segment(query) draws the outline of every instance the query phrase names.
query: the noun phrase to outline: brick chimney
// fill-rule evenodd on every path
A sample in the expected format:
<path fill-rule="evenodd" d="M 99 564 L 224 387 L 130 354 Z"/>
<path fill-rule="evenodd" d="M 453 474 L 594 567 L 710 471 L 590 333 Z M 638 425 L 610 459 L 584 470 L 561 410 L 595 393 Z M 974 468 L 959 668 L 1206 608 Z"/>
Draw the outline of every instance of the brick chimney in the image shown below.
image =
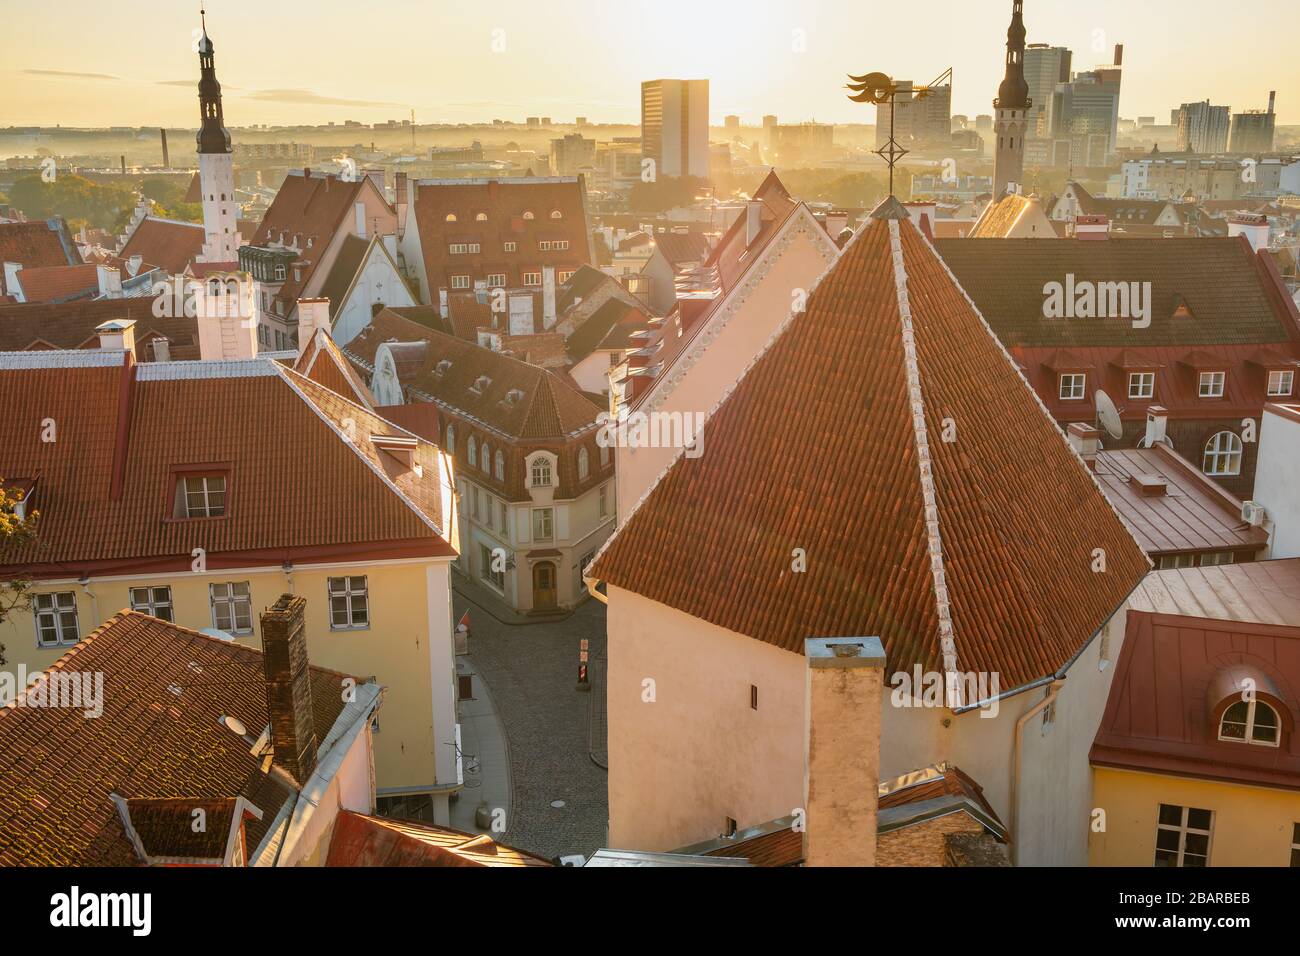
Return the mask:
<path fill-rule="evenodd" d="M 1100 433 L 1098 429 L 1085 423 L 1076 422 L 1069 425 L 1067 431 L 1067 435 L 1070 445 L 1080 456 L 1092 471 L 1096 469 L 1096 458 L 1101 446 Z"/>
<path fill-rule="evenodd" d="M 331 330 L 328 298 L 303 298 L 297 300 L 298 332 L 298 349 L 300 356 L 309 348 L 317 329 L 322 329 L 328 334 Z"/>
<path fill-rule="evenodd" d="M 405 233 L 408 211 L 408 181 L 406 172 L 397 172 L 395 177 L 394 198 L 394 204 L 396 213 L 398 234 L 401 235 Z"/>
<path fill-rule="evenodd" d="M 1080 215 L 1075 218 L 1074 230 L 1075 238 L 1082 240 L 1107 240 L 1110 232 L 1110 223 L 1108 217 L 1101 215 Z"/>
<path fill-rule="evenodd" d="M 314 726 L 309 667 L 305 630 L 305 598 L 284 593 L 261 617 L 263 663 L 274 763 L 289 774 L 301 785 L 309 779 L 316 765 L 318 740 Z"/>
<path fill-rule="evenodd" d="M 806 675 L 805 716 L 805 829 L 803 835 L 803 856 L 807 866 L 875 866 L 876 851 L 880 741 L 885 653 L 879 637 L 861 638 L 811 638 L 805 641 Z"/>

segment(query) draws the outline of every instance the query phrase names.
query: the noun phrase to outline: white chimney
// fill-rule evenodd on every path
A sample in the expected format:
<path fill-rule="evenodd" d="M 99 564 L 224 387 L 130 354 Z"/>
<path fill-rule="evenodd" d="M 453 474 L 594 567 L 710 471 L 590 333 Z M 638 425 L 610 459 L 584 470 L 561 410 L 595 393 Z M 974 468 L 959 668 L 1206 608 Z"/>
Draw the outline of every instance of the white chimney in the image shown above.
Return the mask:
<path fill-rule="evenodd" d="M 441 318 L 445 320 L 449 318 L 449 310 L 448 291 L 444 286 L 438 289 L 439 301 L 439 313 Z"/>
<path fill-rule="evenodd" d="M 879 637 L 861 638 L 811 638 L 806 640 L 805 755 L 803 858 L 806 866 L 865 867 L 875 866 L 877 829 L 880 740 L 885 653 Z"/>
<path fill-rule="evenodd" d="M 129 351 L 134 352 L 135 345 L 134 328 L 134 320 L 109 320 L 102 323 L 95 328 L 99 336 L 100 349 L 107 351 Z"/>
<path fill-rule="evenodd" d="M 764 205 L 761 201 L 752 200 L 747 203 L 746 214 L 746 247 L 752 245 L 762 228 L 762 212 Z"/>
<path fill-rule="evenodd" d="M 1152 405 L 1147 408 L 1146 428 L 1143 446 L 1149 448 L 1166 442 L 1167 436 L 1168 411 L 1164 406 Z"/>
<path fill-rule="evenodd" d="M 1238 213 L 1230 219 L 1228 225 L 1228 233 L 1229 237 L 1244 235 L 1255 253 L 1270 246 L 1270 232 L 1267 217 L 1263 215 Z"/>
<path fill-rule="evenodd" d="M 329 311 L 329 298 L 304 298 L 297 300 L 298 332 L 298 349 L 301 356 L 310 345 L 317 330 L 323 330 L 328 334 L 331 330 Z"/>
<path fill-rule="evenodd" d="M 143 263 L 142 255 L 136 254 L 130 257 L 127 263 L 128 272 L 130 277 L 135 277 L 139 272 Z"/>
<path fill-rule="evenodd" d="M 1100 433 L 1098 429 L 1085 423 L 1075 423 L 1068 425 L 1067 434 L 1070 445 L 1080 456 L 1091 469 L 1095 470 L 1096 457 L 1101 447 Z"/>
<path fill-rule="evenodd" d="M 97 270 L 98 293 L 101 298 L 117 299 L 123 297 L 122 282 L 121 274 L 117 267 L 99 264 Z"/>
<path fill-rule="evenodd" d="M 543 324 L 545 329 L 550 330 L 556 323 L 556 272 L 554 266 L 543 266 Z"/>
<path fill-rule="evenodd" d="M 26 301 L 21 288 L 21 282 L 18 275 L 24 266 L 20 263 L 5 261 L 3 265 L 3 286 L 0 290 L 15 297 L 20 304 Z"/>
<path fill-rule="evenodd" d="M 366 227 L 366 222 L 367 214 L 365 202 L 358 202 L 354 204 L 355 227 L 355 232 L 358 237 L 363 239 L 367 238 Z"/>
<path fill-rule="evenodd" d="M 201 360 L 237 360 L 254 358 L 257 353 L 257 321 L 253 297 L 254 293 L 251 277 L 245 273 L 223 273 L 189 283 L 193 292 L 195 315 L 197 321 Z"/>

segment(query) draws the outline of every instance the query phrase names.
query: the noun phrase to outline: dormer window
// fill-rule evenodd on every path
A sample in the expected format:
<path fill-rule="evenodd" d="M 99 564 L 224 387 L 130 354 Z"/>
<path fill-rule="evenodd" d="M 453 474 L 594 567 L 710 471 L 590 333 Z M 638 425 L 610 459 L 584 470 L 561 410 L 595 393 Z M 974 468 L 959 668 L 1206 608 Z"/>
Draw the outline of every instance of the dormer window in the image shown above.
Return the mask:
<path fill-rule="evenodd" d="M 484 212 L 479 212 L 476 216 L 476 221 L 484 222 L 488 220 L 488 215 Z"/>
<path fill-rule="evenodd" d="M 535 216 L 533 212 L 529 210 L 524 212 L 522 218 L 527 221 L 531 221 L 535 219 Z"/>
<path fill-rule="evenodd" d="M 446 214 L 445 222 L 454 223 L 458 221 L 458 217 L 453 213 Z"/>
<path fill-rule="evenodd" d="M 223 473 L 200 473 L 180 476 L 177 481 L 176 486 L 174 517 L 178 519 L 196 519 L 221 517 L 226 514 L 227 496 L 227 476 Z"/>
<path fill-rule="evenodd" d="M 475 381 L 472 390 L 477 393 L 481 394 L 489 388 L 491 384 L 491 379 L 485 375 L 480 375 Z"/>
<path fill-rule="evenodd" d="M 276 264 L 274 272 L 276 281 L 284 281 L 287 275 L 286 265 L 282 264 Z"/>
<path fill-rule="evenodd" d="M 492 461 L 489 443 L 485 441 L 482 446 L 480 460 L 482 470 L 490 475 L 492 467 Z"/>
<path fill-rule="evenodd" d="M 1131 372 L 1129 378 L 1128 397 L 1132 399 L 1150 399 L 1154 397 L 1155 372 Z"/>
<path fill-rule="evenodd" d="M 1260 746 L 1275 747 L 1280 746 L 1280 722 L 1277 712 L 1268 704 L 1257 699 L 1239 701 L 1227 708 L 1220 721 L 1218 736 L 1219 741 L 1254 744 Z"/>
<path fill-rule="evenodd" d="M 550 487 L 552 484 L 552 470 L 550 461 L 544 457 L 539 457 L 533 461 L 531 468 L 531 487 Z"/>
<path fill-rule="evenodd" d="M 523 400 L 525 393 L 520 389 L 515 388 L 509 390 L 505 397 L 506 404 L 511 405 L 517 404 Z"/>
<path fill-rule="evenodd" d="M 1059 398 L 1064 401 L 1075 401 L 1082 400 L 1085 394 L 1086 378 L 1086 373 L 1066 373 L 1059 376 Z"/>
<path fill-rule="evenodd" d="M 1273 370 L 1268 373 L 1268 386 L 1267 393 L 1269 397 L 1290 397 L 1293 392 L 1295 374 L 1293 370 Z"/>
<path fill-rule="evenodd" d="M 436 375 L 443 376 L 451 369 L 452 363 L 450 360 L 444 359 L 438 362 L 435 368 Z"/>
<path fill-rule="evenodd" d="M 564 217 L 559 209 L 552 211 L 551 216 L 551 220 L 560 220 Z"/>
<path fill-rule="evenodd" d="M 1220 398 L 1224 395 L 1226 372 L 1222 371 L 1209 371 L 1200 373 L 1198 394 L 1200 398 Z"/>

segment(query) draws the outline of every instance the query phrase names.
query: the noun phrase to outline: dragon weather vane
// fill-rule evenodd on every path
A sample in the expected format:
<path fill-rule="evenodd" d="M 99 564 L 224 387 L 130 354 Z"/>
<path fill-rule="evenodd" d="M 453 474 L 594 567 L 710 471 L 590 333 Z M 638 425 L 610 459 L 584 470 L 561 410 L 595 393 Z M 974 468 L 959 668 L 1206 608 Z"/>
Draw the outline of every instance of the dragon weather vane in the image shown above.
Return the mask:
<path fill-rule="evenodd" d="M 880 105 L 889 103 L 889 137 L 884 146 L 872 152 L 885 160 L 889 169 L 889 195 L 894 196 L 894 177 L 895 167 L 899 160 L 910 152 L 899 144 L 895 136 L 895 100 L 900 93 L 908 94 L 918 100 L 926 99 L 934 89 L 952 81 L 952 68 L 926 86 L 903 89 L 886 74 L 875 72 L 859 76 L 850 75 L 847 87 L 854 94 L 847 97 L 854 102 Z"/>

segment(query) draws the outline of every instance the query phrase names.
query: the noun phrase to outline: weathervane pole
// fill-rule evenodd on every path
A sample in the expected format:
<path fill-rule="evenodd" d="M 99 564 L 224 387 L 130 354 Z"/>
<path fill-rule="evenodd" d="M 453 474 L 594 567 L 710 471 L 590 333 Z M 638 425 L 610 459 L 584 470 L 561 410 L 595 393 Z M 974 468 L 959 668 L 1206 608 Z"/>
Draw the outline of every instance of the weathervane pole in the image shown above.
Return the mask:
<path fill-rule="evenodd" d="M 895 197 L 895 167 L 898 161 L 910 152 L 900 146 L 895 137 L 895 101 L 899 87 L 884 73 L 872 73 L 862 76 L 849 76 L 851 83 L 846 87 L 857 94 L 848 97 L 852 102 L 881 104 L 889 103 L 889 138 L 886 144 L 874 152 L 886 161 L 889 172 L 889 197 Z"/>

